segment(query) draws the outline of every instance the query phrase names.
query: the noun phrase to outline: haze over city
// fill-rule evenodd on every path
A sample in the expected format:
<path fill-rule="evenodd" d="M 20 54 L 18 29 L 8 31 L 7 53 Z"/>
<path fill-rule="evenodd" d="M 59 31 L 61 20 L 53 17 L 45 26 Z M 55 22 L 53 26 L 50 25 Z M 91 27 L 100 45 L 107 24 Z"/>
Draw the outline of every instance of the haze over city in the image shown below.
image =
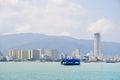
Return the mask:
<path fill-rule="evenodd" d="M 102 38 L 100 39 L 103 41 L 116 42 L 120 42 L 120 38 L 118 36 L 120 29 L 119 25 L 120 25 L 119 20 L 120 22 L 120 15 L 119 17 L 120 11 L 120 1 L 118 0 L 93 0 L 92 1 L 86 0 L 0 0 L 0 34 L 3 35 L 11 34 L 26 33 L 37 33 L 49 35 L 62 36 L 68 36 L 79 39 L 92 39 L 94 38 L 90 35 L 93 35 L 93 33 L 97 32 L 101 33 Z"/>

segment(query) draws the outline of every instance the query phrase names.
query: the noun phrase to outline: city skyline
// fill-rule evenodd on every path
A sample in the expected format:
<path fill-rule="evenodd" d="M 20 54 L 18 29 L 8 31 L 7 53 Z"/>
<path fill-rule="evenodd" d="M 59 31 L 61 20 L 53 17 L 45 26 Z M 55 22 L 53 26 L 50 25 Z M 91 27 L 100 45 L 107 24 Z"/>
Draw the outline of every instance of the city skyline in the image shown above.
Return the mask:
<path fill-rule="evenodd" d="M 120 6 L 119 7 L 120 2 L 117 0 L 102 0 L 94 1 L 96 0 L 91 1 L 85 0 L 49 0 L 24 0 L 0 0 L 0 16 L 0 34 L 4 35 L 8 34 L 25 33 L 39 33 L 48 35 L 63 36 L 68 36 L 79 39 L 93 39 L 93 38 L 89 36 L 91 35 L 96 32 L 97 32 L 101 33 L 102 37 L 102 41 L 116 42 L 120 42 L 120 38 L 116 36 L 119 34 L 120 28 L 119 29 L 120 22 L 119 24 L 120 18 L 119 16 L 120 12 L 119 10 Z"/>
<path fill-rule="evenodd" d="M 73 51 L 69 52 L 71 53 L 62 52 L 64 51 L 60 52 L 58 52 L 60 51 L 54 48 L 52 49 L 49 48 L 49 49 L 40 48 L 36 49 L 10 49 L 9 51 L 9 55 L 7 56 L 2 56 L 2 55 L 1 53 L 0 60 L 1 61 L 37 61 L 35 60 L 44 61 L 60 61 L 60 60 L 65 58 L 72 59 L 72 58 L 76 59 L 80 59 L 84 62 L 100 62 L 98 61 L 105 62 L 110 62 L 114 63 L 115 62 L 119 62 L 120 60 L 120 56 L 117 55 L 113 56 L 107 56 L 101 52 L 101 37 L 100 35 L 102 34 L 98 33 L 94 33 L 94 44 L 93 42 L 94 48 L 92 53 L 91 51 L 86 53 L 83 56 L 81 53 L 82 48 L 77 48 Z"/>

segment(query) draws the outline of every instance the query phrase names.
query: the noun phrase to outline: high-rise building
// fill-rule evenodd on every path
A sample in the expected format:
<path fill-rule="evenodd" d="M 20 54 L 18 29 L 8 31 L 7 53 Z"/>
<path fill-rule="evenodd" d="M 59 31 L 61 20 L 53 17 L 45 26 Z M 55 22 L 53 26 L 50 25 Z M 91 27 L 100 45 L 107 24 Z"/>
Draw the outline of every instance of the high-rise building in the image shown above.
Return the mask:
<path fill-rule="evenodd" d="M 30 56 L 31 54 L 30 59 L 39 60 L 40 58 L 40 54 L 39 50 L 31 50 Z"/>
<path fill-rule="evenodd" d="M 9 52 L 9 56 L 13 57 L 13 58 L 18 60 L 21 59 L 21 50 L 10 50 Z"/>
<path fill-rule="evenodd" d="M 99 55 L 100 57 L 100 33 L 95 33 L 94 36 L 94 56 L 98 57 Z"/>
<path fill-rule="evenodd" d="M 21 50 L 21 60 L 24 60 L 31 59 L 31 50 Z"/>
<path fill-rule="evenodd" d="M 44 52 L 45 54 L 44 49 L 40 48 L 41 49 L 36 49 L 39 50 L 39 57 L 40 59 L 44 59 L 44 54 L 45 56 Z"/>
<path fill-rule="evenodd" d="M 46 50 L 45 51 L 45 56 L 46 54 L 47 58 L 50 58 L 52 60 L 56 60 L 58 57 L 58 51 L 55 49 L 48 49 Z"/>

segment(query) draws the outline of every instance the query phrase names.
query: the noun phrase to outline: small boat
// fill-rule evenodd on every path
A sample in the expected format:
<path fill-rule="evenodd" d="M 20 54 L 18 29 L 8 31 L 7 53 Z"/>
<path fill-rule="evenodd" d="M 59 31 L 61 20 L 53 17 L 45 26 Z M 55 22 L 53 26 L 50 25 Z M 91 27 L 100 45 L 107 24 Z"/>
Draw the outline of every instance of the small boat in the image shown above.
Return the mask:
<path fill-rule="evenodd" d="M 80 65 L 80 59 L 73 59 L 75 58 L 72 59 L 64 58 L 61 60 L 61 64 L 64 65 Z"/>

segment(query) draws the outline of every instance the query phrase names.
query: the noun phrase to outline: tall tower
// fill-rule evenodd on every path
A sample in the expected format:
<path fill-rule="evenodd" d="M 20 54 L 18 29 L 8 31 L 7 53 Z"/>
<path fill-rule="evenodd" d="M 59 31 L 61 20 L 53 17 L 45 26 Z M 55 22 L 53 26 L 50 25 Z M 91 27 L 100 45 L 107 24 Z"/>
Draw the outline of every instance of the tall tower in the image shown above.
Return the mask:
<path fill-rule="evenodd" d="M 95 33 L 94 36 L 94 56 L 98 57 L 99 55 L 100 57 L 100 33 Z"/>

